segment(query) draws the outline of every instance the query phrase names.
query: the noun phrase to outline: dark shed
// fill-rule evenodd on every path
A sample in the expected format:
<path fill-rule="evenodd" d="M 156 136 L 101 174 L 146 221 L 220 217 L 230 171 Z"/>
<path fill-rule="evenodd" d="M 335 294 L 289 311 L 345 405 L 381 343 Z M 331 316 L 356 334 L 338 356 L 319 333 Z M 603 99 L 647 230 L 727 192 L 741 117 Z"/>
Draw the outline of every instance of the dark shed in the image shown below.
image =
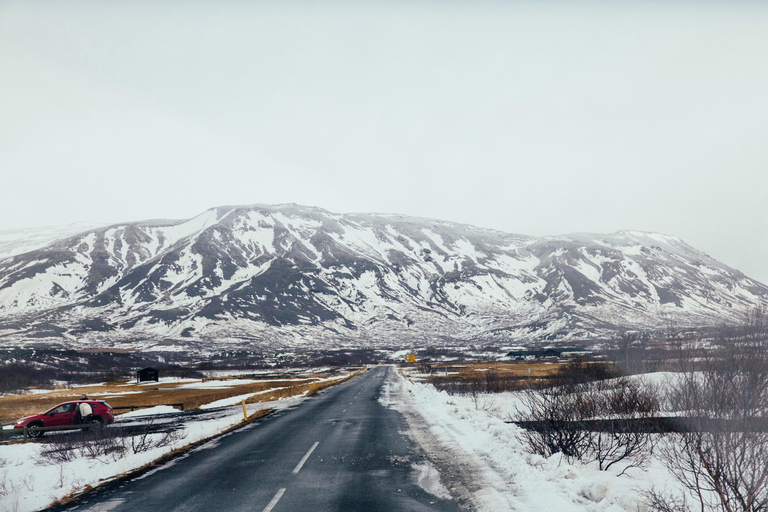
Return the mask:
<path fill-rule="evenodd" d="M 152 381 L 159 382 L 159 372 L 157 369 L 146 367 L 148 368 L 141 369 L 137 371 L 137 382 Z"/>

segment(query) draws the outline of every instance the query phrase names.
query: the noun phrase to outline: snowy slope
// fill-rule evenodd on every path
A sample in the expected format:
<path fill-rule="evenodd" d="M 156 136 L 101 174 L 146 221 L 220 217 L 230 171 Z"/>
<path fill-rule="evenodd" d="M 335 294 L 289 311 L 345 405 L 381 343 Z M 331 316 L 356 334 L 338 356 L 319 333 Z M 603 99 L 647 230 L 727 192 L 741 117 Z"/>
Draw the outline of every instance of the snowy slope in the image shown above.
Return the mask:
<path fill-rule="evenodd" d="M 440 221 L 393 215 L 332 213 L 321 209 L 294 205 L 215 207 L 190 220 L 141 222 L 102 227 L 59 239 L 51 244 L 0 260 L 0 342 L 77 340 L 84 343 L 137 342 L 144 339 L 171 338 L 197 343 L 254 341 L 264 345 L 320 343 L 386 343 L 406 339 L 417 345 L 444 340 L 549 339 L 598 336 L 612 329 L 657 326 L 673 320 L 677 325 L 712 325 L 739 318 L 747 308 L 768 300 L 768 288 L 670 236 L 639 232 L 535 238 Z"/>
<path fill-rule="evenodd" d="M 64 226 L 56 226 L 7 230 L 0 231 L 0 260 L 20 254 L 39 249 L 59 239 L 89 230 L 97 228 L 98 225 L 83 223 L 76 223 Z"/>

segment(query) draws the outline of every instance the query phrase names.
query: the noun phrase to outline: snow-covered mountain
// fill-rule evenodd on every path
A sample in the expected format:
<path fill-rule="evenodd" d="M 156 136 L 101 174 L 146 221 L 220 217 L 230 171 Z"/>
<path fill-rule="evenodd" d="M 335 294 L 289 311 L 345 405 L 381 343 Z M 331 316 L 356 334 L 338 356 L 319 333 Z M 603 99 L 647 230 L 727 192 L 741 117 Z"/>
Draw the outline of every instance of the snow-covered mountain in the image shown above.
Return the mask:
<path fill-rule="evenodd" d="M 446 222 L 395 215 L 333 213 L 317 208 L 293 205 L 217 207 L 189 220 L 139 222 L 92 229 L 59 239 L 46 246 L 0 259 L 0 345 L 34 341 L 105 345 L 173 340 L 189 345 L 257 343 L 261 346 L 401 343 L 416 345 L 452 340 L 544 340 L 594 337 L 615 329 L 659 327 L 669 322 L 689 326 L 712 325 L 737 319 L 757 303 L 768 304 L 768 287 L 714 260 L 673 236 L 626 231 L 605 235 L 584 234 L 536 238 Z"/>

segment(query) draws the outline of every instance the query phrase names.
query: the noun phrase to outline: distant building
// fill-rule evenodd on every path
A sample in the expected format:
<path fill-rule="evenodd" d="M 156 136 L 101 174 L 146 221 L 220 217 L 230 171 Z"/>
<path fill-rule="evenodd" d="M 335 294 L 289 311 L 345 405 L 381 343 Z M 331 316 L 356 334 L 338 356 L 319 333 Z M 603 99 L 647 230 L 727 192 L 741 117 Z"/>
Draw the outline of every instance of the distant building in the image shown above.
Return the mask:
<path fill-rule="evenodd" d="M 137 382 L 153 381 L 158 382 L 159 380 L 159 372 L 157 369 L 146 367 L 148 368 L 141 369 L 137 371 Z"/>

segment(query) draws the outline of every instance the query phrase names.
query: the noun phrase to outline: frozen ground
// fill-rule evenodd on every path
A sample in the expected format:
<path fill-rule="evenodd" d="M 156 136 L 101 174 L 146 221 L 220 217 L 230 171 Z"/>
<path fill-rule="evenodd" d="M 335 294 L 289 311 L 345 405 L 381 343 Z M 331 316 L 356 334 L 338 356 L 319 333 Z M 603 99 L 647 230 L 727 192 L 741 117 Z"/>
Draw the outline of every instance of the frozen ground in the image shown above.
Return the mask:
<path fill-rule="evenodd" d="M 442 481 L 467 509 L 489 512 L 509 511 L 532 512 L 643 512 L 647 510 L 640 493 L 654 485 L 660 489 L 671 486 L 671 476 L 659 461 L 653 460 L 646 470 L 630 468 L 624 476 L 618 476 L 623 467 L 600 472 L 595 464 L 568 463 L 558 455 L 547 458 L 529 453 L 517 437 L 519 427 L 505 422 L 519 400 L 514 392 L 481 396 L 476 403 L 468 396 L 451 396 L 429 385 L 410 381 L 397 374 L 390 378 L 380 400 L 384 405 L 398 409 L 404 414 L 413 435 L 440 469 Z M 655 376 L 651 380 L 661 380 L 664 376 Z"/>

